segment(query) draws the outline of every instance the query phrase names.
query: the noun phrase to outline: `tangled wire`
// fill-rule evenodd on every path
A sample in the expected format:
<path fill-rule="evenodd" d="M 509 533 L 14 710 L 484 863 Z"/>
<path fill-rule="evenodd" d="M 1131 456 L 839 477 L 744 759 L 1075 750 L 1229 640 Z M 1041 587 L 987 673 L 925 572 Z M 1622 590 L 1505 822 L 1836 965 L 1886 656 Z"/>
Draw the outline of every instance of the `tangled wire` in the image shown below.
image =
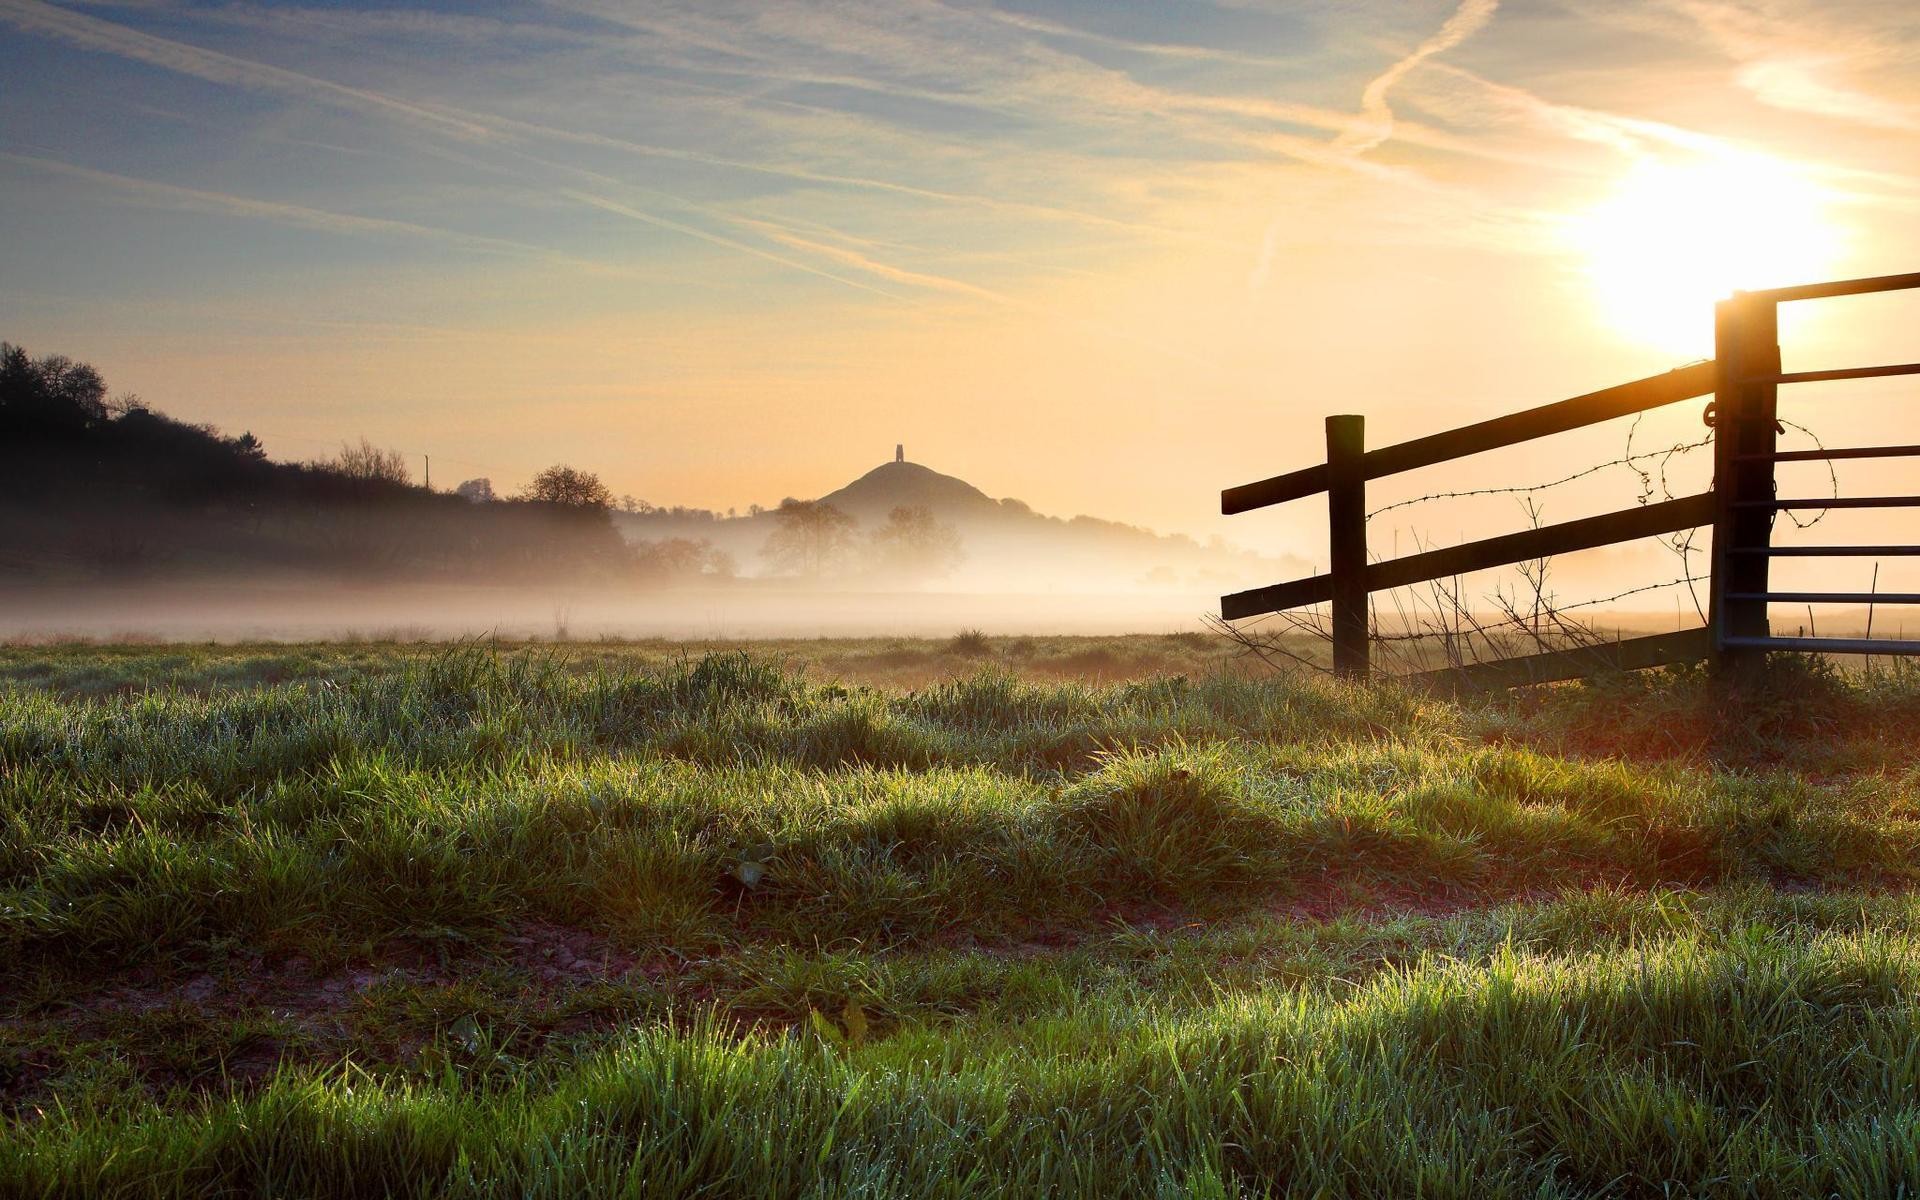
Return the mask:
<path fill-rule="evenodd" d="M 1515 564 L 1526 590 L 1509 591 L 1500 585 L 1484 597 L 1492 612 L 1473 612 L 1458 579 L 1429 581 L 1421 587 L 1389 590 L 1395 628 L 1382 628 L 1376 606 L 1369 602 L 1369 638 L 1382 647 L 1387 658 L 1413 669 L 1427 664 L 1436 645 L 1447 667 L 1511 656 L 1517 644 L 1542 650 L 1604 643 L 1610 636 L 1568 615 L 1644 593 L 1685 586 L 1703 624 L 1707 615 L 1697 586 L 1711 575 L 1694 569 L 1698 528 L 1661 536 L 1659 540 L 1681 560 L 1679 576 L 1574 603 L 1561 603 L 1546 588 L 1550 558 Z M 1384 505 L 1367 512 L 1368 523 L 1386 513 L 1428 501 L 1505 495 L 1519 498 L 1532 526 L 1540 526 L 1539 494 L 1621 467 L 1635 474 L 1639 506 L 1676 498 L 1668 474 L 1675 461 L 1713 444 L 1713 435 L 1652 450 L 1635 450 L 1644 415 L 1640 413 L 1629 428 L 1623 455 L 1546 482 L 1430 493 Z M 1315 656 L 1299 653 L 1283 643 L 1291 635 L 1304 635 L 1320 643 L 1332 640 L 1329 616 L 1321 606 L 1267 614 L 1235 625 L 1210 617 L 1211 624 L 1270 666 L 1283 659 L 1317 670 L 1327 669 Z M 1808 511 L 1783 510 L 1798 529 L 1812 527 L 1832 510 L 1823 508 Z M 1793 430 L 1824 452 L 1824 443 L 1807 426 L 1780 420 L 1781 431 Z M 1839 481 L 1831 459 L 1825 459 L 1831 496 L 1838 497 Z M 1278 632 L 1259 632 L 1262 623 L 1278 623 Z"/>

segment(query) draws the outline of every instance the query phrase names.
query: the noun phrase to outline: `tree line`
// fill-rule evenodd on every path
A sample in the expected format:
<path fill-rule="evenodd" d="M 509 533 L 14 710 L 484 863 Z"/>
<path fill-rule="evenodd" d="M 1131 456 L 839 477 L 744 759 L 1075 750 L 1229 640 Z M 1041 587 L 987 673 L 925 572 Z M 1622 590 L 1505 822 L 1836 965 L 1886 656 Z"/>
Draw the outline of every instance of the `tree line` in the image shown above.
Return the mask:
<path fill-rule="evenodd" d="M 927 506 L 897 506 L 892 509 L 886 522 L 861 542 L 854 518 L 831 504 L 787 498 L 773 513 L 776 524 L 761 553 L 775 565 L 792 574 L 814 579 L 864 568 L 902 582 L 946 575 L 965 558 L 960 535 L 954 527 L 941 523 Z"/>
<path fill-rule="evenodd" d="M 415 483 L 405 455 L 361 437 L 323 458 L 291 462 L 271 460 L 261 439 L 175 419 L 129 394 L 114 396 L 95 367 L 60 354 L 34 357 L 20 346 L 0 342 L 0 576 L 73 576 L 164 571 L 301 570 L 463 578 L 596 577 L 659 584 L 729 580 L 738 573 L 733 558 L 703 537 L 623 538 L 612 518 L 616 511 L 636 518 L 733 520 L 704 509 L 660 508 L 614 494 L 596 474 L 565 464 L 548 466 L 514 495 L 499 494 L 489 478 L 464 479 L 449 493 Z M 962 559 L 959 534 L 924 508 L 897 507 L 884 525 L 862 538 L 852 517 L 822 502 L 787 499 L 773 511 L 751 506 L 748 518 L 773 517 L 760 557 L 776 572 L 813 580 L 861 572 L 899 581 L 943 575 Z"/>
<path fill-rule="evenodd" d="M 273 461 L 253 432 L 229 436 L 210 425 L 182 422 L 129 395 L 112 396 L 96 368 L 60 354 L 35 357 L 19 346 L 0 342 L 0 575 L 66 577 L 115 572 L 307 570 L 463 578 L 654 577 L 717 565 L 679 548 L 641 552 L 628 545 L 612 524 L 613 495 L 596 475 L 561 463 L 545 469 L 514 497 L 495 496 L 490 480 L 469 480 L 449 494 L 415 484 L 403 455 L 361 438 L 328 457 L 302 462 Z"/>

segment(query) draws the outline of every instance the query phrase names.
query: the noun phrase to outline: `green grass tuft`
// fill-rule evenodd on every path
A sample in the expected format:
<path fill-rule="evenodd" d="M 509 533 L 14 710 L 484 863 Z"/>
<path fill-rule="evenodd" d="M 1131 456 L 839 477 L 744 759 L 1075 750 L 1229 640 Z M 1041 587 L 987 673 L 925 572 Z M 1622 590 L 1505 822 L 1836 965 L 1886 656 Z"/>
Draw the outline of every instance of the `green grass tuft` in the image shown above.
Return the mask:
<path fill-rule="evenodd" d="M 950 643 L 792 644 L 757 653 L 666 646 L 2 647 L 0 666 L 0 1195 L 1353 1195 L 1887 1195 L 1920 1190 L 1918 901 L 1920 677 L 1900 669 L 1853 677 L 1789 660 L 1741 694 L 1688 670 L 1448 703 L 1394 686 L 1246 676 L 1192 638 L 982 640 L 984 664 Z"/>

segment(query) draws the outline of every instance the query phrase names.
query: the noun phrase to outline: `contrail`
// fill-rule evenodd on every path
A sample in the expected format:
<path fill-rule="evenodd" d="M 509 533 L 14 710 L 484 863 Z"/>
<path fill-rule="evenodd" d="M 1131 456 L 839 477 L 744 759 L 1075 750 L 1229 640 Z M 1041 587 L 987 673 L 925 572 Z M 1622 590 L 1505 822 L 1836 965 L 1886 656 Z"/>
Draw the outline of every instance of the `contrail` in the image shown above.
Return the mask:
<path fill-rule="evenodd" d="M 874 191 L 1116 229 L 1172 241 L 1226 245 L 1202 232 L 1173 229 L 1045 203 L 910 185 L 884 179 L 816 170 L 790 164 L 760 163 L 705 152 L 642 143 L 444 105 L 430 108 L 367 89 L 348 86 L 283 68 L 160 37 L 35 0 L 0 0 L 0 21 L 95 52 L 106 53 L 222 85 L 292 95 L 400 120 L 466 141 L 500 142 L 510 135 L 545 138 L 648 157 L 678 160 L 831 186 Z"/>
<path fill-rule="evenodd" d="M 1032 201 L 1013 200 L 979 193 L 961 192 L 917 186 L 884 179 L 816 170 L 792 164 L 760 163 L 700 151 L 636 142 L 608 135 L 567 129 L 490 114 L 484 117 L 496 133 L 514 133 L 619 151 L 637 156 L 676 160 L 844 188 L 882 192 L 949 203 L 1075 222 L 1091 226 L 1115 229 L 1168 240 L 1226 246 L 1231 243 L 1199 232 L 1181 230 Z"/>
<path fill-rule="evenodd" d="M 428 238 L 496 252 L 547 257 L 552 253 L 542 247 L 385 218 L 360 216 L 182 186 L 106 172 L 50 158 L 0 151 L 1 160 L 115 189 L 141 201 L 187 211 L 261 219 L 329 233 L 391 235 Z"/>
<path fill-rule="evenodd" d="M 1368 83 L 1362 94 L 1363 124 L 1340 134 L 1334 141 L 1335 148 L 1361 155 L 1379 145 L 1392 136 L 1394 117 L 1386 98 L 1392 87 L 1424 61 L 1458 45 L 1485 25 L 1497 11 L 1499 0 L 1462 0 L 1460 6 L 1436 33 Z"/>
<path fill-rule="evenodd" d="M 827 244 L 798 234 L 774 223 L 750 218 L 730 218 L 792 248 L 821 255 L 892 282 L 970 297 L 1019 311 L 1060 320 L 1091 337 L 1151 351 L 1186 364 L 1215 370 L 1217 364 L 1130 332 L 1123 333 L 1094 322 L 962 280 L 902 268 L 848 248 Z"/>
<path fill-rule="evenodd" d="M 190 187 L 103 171 L 56 159 L 0 150 L 0 160 L 114 190 L 136 203 L 175 210 L 262 220 L 321 232 L 345 235 L 393 236 L 426 239 L 492 253 L 534 259 L 596 275 L 624 278 L 651 276 L 618 265 L 581 258 L 538 245 L 388 218 L 356 215 Z"/>
<path fill-rule="evenodd" d="M 1457 45 L 1483 27 L 1495 14 L 1500 0 L 1464 0 L 1437 32 L 1370 81 L 1362 92 L 1360 121 L 1337 135 L 1331 144 L 1332 152 L 1353 160 L 1384 143 L 1394 132 L 1394 115 L 1386 100 L 1392 87 L 1423 62 Z M 1281 232 L 1278 216 L 1269 224 L 1248 283 L 1249 292 L 1261 291 L 1268 279 Z"/>
<path fill-rule="evenodd" d="M 754 229 L 769 238 L 794 249 L 826 257 L 892 282 L 923 288 L 960 294 L 1001 304 L 1025 308 L 1024 303 L 1000 292 L 946 276 L 930 274 L 896 266 L 850 248 L 833 245 L 802 236 L 785 227 L 768 221 L 735 216 L 735 222 Z"/>
<path fill-rule="evenodd" d="M 575 202 L 734 250 L 867 292 L 893 299 L 901 299 L 897 294 L 757 247 L 623 204 L 617 201 L 590 193 L 571 189 L 561 189 L 558 194 Z"/>
<path fill-rule="evenodd" d="M 0 0 L 0 19 L 22 29 L 63 40 L 82 49 L 111 54 L 219 84 L 290 93 L 403 119 L 467 139 L 484 139 L 491 132 L 483 126 L 370 91 L 327 81 L 286 69 L 155 36 L 34 0 Z"/>

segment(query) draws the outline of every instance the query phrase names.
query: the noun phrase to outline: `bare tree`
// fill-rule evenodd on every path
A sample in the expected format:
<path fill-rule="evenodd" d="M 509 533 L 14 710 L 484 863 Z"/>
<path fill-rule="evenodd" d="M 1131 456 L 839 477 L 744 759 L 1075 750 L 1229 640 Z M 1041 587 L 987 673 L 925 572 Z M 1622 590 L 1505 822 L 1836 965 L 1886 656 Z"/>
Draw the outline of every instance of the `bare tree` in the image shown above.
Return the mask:
<path fill-rule="evenodd" d="M 538 473 L 522 494 L 523 499 L 552 503 L 575 508 L 605 511 L 613 506 L 613 494 L 596 475 L 562 464 L 557 464 Z"/>
<path fill-rule="evenodd" d="M 932 577 L 949 573 L 964 557 L 960 535 L 954 527 L 939 523 L 928 506 L 899 506 L 892 509 L 886 524 L 873 532 L 871 539 L 875 560 L 883 570 L 914 577 Z"/>
<path fill-rule="evenodd" d="M 386 483 L 404 486 L 411 482 L 410 472 L 401 450 L 377 448 L 369 439 L 362 437 L 357 445 L 343 443 L 340 452 L 333 458 L 321 464 L 339 474 L 356 481 Z"/>
<path fill-rule="evenodd" d="M 833 506 L 817 501 L 804 501 L 788 498 L 775 511 L 777 525 L 762 549 L 762 554 L 787 570 L 808 577 L 818 577 L 842 561 L 852 548 L 855 523 L 851 517 Z"/>
<path fill-rule="evenodd" d="M 724 581 L 732 578 L 736 568 L 731 556 L 713 546 L 706 539 L 669 538 L 637 543 L 633 548 L 635 561 L 643 577 L 666 583 L 701 581 Z"/>

